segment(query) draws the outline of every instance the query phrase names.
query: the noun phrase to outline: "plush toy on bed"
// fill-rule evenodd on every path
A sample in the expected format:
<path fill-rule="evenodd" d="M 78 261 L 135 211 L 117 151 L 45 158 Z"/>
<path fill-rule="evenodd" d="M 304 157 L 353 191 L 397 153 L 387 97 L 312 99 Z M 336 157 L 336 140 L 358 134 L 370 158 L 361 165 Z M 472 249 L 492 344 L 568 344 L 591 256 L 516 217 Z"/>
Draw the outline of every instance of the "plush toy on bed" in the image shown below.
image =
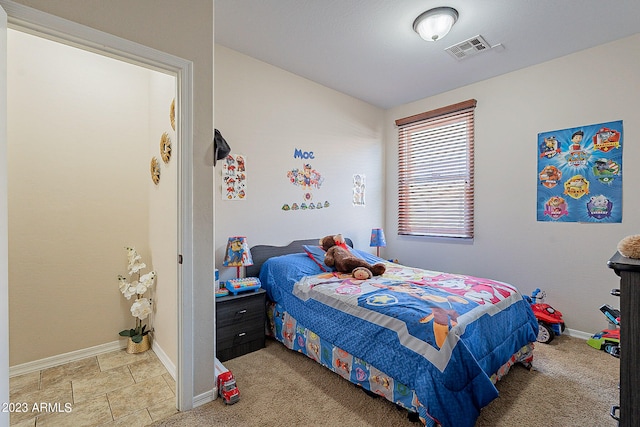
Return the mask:
<path fill-rule="evenodd" d="M 629 258 L 640 259 L 640 235 L 631 235 L 624 238 L 618 243 L 617 248 L 621 255 Z"/>
<path fill-rule="evenodd" d="M 376 276 L 384 274 L 386 267 L 381 262 L 374 265 L 370 264 L 364 260 L 352 254 L 349 250 L 342 235 L 339 234 L 334 236 L 326 236 L 320 240 L 320 244 L 325 251 L 324 263 L 330 267 L 335 267 L 336 271 L 346 273 L 351 273 L 356 279 L 363 280 Z"/>

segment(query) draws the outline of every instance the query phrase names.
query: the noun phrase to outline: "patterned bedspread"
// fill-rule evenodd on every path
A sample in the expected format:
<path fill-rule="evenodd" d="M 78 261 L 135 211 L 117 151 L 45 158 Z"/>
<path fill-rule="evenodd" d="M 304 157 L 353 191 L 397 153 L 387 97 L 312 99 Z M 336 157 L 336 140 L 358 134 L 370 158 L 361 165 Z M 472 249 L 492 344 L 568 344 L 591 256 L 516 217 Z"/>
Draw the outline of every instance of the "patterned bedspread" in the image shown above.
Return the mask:
<path fill-rule="evenodd" d="M 385 275 L 362 282 L 348 275 L 334 273 L 308 274 L 310 268 L 302 258 L 288 255 L 267 261 L 262 269 L 260 278 L 271 300 L 279 303 L 284 310 L 316 334 L 344 351 L 384 372 L 415 392 L 420 403 L 435 423 L 456 427 L 473 426 L 481 409 L 498 395 L 491 377 L 525 346 L 536 339 L 537 322 L 528 304 L 512 285 L 491 280 L 424 270 L 388 263 Z"/>

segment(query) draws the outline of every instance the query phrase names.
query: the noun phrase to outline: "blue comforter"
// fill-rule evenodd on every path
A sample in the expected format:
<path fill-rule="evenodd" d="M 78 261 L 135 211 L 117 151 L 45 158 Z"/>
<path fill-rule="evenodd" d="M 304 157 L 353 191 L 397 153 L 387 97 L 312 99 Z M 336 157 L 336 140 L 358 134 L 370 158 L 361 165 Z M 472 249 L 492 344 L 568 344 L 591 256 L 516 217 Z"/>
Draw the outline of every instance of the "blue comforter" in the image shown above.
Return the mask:
<path fill-rule="evenodd" d="M 280 303 L 289 314 L 324 339 L 372 365 L 413 389 L 431 417 L 444 426 L 461 427 L 474 425 L 480 410 L 499 394 L 490 378 L 520 349 L 536 339 L 538 325 L 530 307 L 513 286 L 498 281 L 411 268 L 388 262 L 386 274 L 363 282 L 343 274 L 322 272 L 317 265 L 304 254 L 293 254 L 269 259 L 261 268 L 260 279 L 271 300 Z M 374 263 L 382 260 L 361 251 L 360 255 Z"/>

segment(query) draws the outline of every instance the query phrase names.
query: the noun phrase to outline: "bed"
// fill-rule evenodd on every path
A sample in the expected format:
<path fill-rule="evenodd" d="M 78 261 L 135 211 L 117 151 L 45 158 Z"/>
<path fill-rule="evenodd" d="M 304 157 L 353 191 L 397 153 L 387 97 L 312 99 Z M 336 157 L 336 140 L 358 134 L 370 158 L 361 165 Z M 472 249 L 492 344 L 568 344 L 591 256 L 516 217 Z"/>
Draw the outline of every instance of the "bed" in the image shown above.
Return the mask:
<path fill-rule="evenodd" d="M 259 276 L 269 301 L 267 311 L 269 334 L 289 348 L 302 353 L 370 393 L 379 395 L 417 415 L 422 423 L 429 427 L 462 427 L 474 425 L 481 409 L 498 396 L 495 384 L 516 363 L 531 364 L 533 347 L 538 332 L 538 324 L 529 305 L 513 285 L 492 280 L 413 268 L 383 260 L 367 252 L 355 249 L 348 238 L 352 253 L 372 263 L 385 262 L 386 274 L 364 281 L 356 281 L 351 275 L 334 272 L 322 264 L 321 255 L 317 254 L 318 239 L 295 240 L 287 246 L 258 245 L 250 249 L 255 264 L 247 269 L 247 276 Z"/>

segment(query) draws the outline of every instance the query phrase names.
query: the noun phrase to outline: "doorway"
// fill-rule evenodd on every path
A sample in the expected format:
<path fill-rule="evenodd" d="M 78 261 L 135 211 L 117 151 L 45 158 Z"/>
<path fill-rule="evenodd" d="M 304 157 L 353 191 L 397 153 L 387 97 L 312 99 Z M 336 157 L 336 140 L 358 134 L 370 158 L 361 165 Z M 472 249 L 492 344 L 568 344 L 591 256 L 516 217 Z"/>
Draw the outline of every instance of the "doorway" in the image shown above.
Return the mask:
<path fill-rule="evenodd" d="M 155 303 L 153 321 L 157 331 L 154 347 L 161 343 L 160 352 L 175 373 L 177 268 L 174 257 L 177 249 L 177 159 L 169 157 L 163 162 L 160 147 L 161 136 L 175 143 L 175 114 L 171 116 L 176 89 L 175 77 L 15 30 L 8 30 L 8 122 L 10 330 L 20 328 L 24 333 L 10 335 L 10 365 L 18 365 L 37 360 L 55 360 L 55 355 L 73 353 L 97 346 L 96 351 L 103 351 L 103 344 L 114 342 L 115 333 L 132 326 L 129 306 L 116 290 L 115 272 L 122 270 L 126 246 L 136 247 L 158 274 L 152 294 Z M 152 158 L 159 164 L 162 180 L 154 185 L 148 172 Z M 40 345 L 31 345 L 35 337 Z"/>
<path fill-rule="evenodd" d="M 20 6 L 12 5 L 9 16 L 13 23 L 12 28 L 23 29 L 30 33 L 34 33 L 48 39 L 60 40 L 76 46 L 86 46 L 87 50 L 103 53 L 107 57 L 122 59 L 126 62 L 139 64 L 152 69 L 173 73 L 177 76 L 176 117 L 184 124 L 177 127 L 177 138 L 180 142 L 175 150 L 178 173 L 178 237 L 178 252 L 181 256 L 181 261 L 178 267 L 177 316 L 177 382 L 176 387 L 179 410 L 189 410 L 193 405 L 193 388 L 192 365 L 193 340 L 191 320 L 191 297 L 193 285 L 193 265 L 191 244 L 193 240 L 191 214 L 193 205 L 191 192 L 192 186 L 191 166 L 193 157 L 192 149 L 193 143 L 192 109 L 193 87 L 193 66 L 191 62 L 103 33 L 89 29 L 78 24 L 56 18 L 46 14 L 35 13 Z M 175 252 L 171 262 L 176 263 Z"/>

